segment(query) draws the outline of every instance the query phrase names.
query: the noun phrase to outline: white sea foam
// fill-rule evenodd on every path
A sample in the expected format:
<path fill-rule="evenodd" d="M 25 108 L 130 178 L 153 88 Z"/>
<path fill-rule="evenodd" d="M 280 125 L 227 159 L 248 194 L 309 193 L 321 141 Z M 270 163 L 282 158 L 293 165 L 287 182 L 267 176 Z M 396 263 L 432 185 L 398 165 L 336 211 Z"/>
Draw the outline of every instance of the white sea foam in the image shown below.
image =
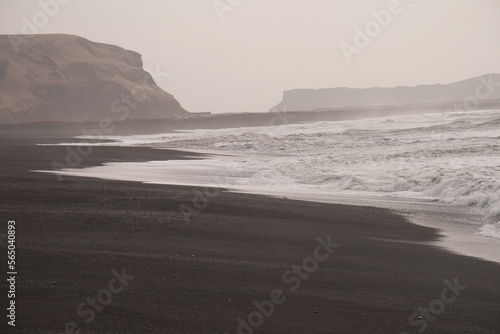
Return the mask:
<path fill-rule="evenodd" d="M 174 161 L 159 163 L 154 178 L 150 179 L 143 175 L 143 181 L 150 182 L 196 184 L 253 189 L 288 189 L 293 191 L 331 193 L 337 195 L 383 196 L 441 202 L 460 206 L 477 208 L 483 211 L 485 224 L 478 233 L 500 239 L 500 182 L 500 110 L 485 111 L 435 113 L 422 115 L 301 124 L 293 124 L 267 127 L 188 131 L 157 135 L 124 137 L 107 137 L 119 142 L 105 145 L 134 145 L 197 150 L 207 150 L 226 153 L 239 152 L 233 156 L 186 162 Z M 226 175 L 215 180 L 212 176 L 215 171 Z M 96 172 L 101 167 L 96 167 L 91 171 Z"/>

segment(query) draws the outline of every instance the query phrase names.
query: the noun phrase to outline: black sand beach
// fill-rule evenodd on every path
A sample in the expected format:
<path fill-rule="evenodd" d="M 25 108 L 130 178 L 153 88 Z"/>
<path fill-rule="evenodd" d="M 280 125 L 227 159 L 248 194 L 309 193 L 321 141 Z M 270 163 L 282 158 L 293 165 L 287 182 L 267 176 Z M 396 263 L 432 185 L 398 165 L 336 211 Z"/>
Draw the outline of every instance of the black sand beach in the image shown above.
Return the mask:
<path fill-rule="evenodd" d="M 412 224 L 390 211 L 375 208 L 313 203 L 261 196 L 237 194 L 224 191 L 67 177 L 60 183 L 55 175 L 29 172 L 34 169 L 51 170 L 52 161 L 65 161 L 66 147 L 37 147 L 28 142 L 5 143 L 0 146 L 1 163 L 0 174 L 2 263 L 7 263 L 5 244 L 8 220 L 16 220 L 17 271 L 16 328 L 9 327 L 4 313 L 0 331 L 6 333 L 98 333 L 236 333 L 239 325 L 241 333 L 441 333 L 500 333 L 500 265 L 449 253 L 425 244 L 439 237 L 439 231 Z M 143 148 L 95 147 L 79 166 L 91 166 L 107 161 L 136 161 L 186 158 L 187 153 Z M 325 243 L 329 236 L 336 245 L 332 250 L 318 242 L 320 237 Z M 183 216 L 179 209 L 180 204 L 197 210 Z M 8 290 L 5 278 L 1 283 L 2 295 Z M 271 307 L 264 300 L 280 301 Z M 292 265 L 303 265 L 307 268 L 292 269 Z M 2 297 L 3 313 L 8 305 Z M 206 191 L 212 198 L 199 195 Z M 278 294 L 275 289 L 283 291 L 284 297 Z M 87 304 L 100 303 L 93 308 Z"/>

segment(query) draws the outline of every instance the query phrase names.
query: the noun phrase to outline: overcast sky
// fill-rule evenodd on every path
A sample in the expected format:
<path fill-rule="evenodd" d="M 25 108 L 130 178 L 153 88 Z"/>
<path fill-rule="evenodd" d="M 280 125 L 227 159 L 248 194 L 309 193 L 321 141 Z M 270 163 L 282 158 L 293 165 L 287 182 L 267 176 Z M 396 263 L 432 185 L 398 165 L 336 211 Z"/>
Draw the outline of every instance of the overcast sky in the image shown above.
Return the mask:
<path fill-rule="evenodd" d="M 266 111 L 280 101 L 284 90 L 299 88 L 362 87 L 448 83 L 492 72 L 500 73 L 500 0 L 400 0 L 400 6 L 393 0 L 135 0 L 48 0 L 34 1 L 0 0 L 0 33 L 22 33 L 29 21 L 41 33 L 63 33 L 79 35 L 93 41 L 115 44 L 142 54 L 145 65 L 170 73 L 159 86 L 174 95 L 187 110 L 221 112 L 246 111 Z M 52 5 L 47 7 L 52 16 L 41 14 L 43 2 Z M 373 11 L 380 13 L 377 23 Z M 53 3 L 64 3 L 54 9 Z"/>

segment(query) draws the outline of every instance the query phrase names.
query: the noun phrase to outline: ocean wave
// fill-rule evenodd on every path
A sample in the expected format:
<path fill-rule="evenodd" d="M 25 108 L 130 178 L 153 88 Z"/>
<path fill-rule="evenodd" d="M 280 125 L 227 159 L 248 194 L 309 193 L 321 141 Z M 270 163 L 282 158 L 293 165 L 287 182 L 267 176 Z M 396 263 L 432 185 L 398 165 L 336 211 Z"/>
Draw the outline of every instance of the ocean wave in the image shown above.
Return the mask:
<path fill-rule="evenodd" d="M 271 153 L 277 155 L 272 158 L 239 162 L 238 170 L 250 170 L 253 174 L 245 183 L 250 187 L 285 187 L 313 192 L 317 189 L 334 193 L 355 193 L 380 196 L 386 195 L 404 198 L 416 198 L 481 209 L 487 224 L 479 233 L 493 237 L 500 237 L 500 191 L 500 126 L 500 110 L 489 111 L 451 112 L 436 114 L 391 117 L 384 119 L 366 119 L 349 121 L 283 125 L 270 127 L 209 130 L 202 130 L 151 137 L 143 141 L 143 145 L 184 149 Z"/>

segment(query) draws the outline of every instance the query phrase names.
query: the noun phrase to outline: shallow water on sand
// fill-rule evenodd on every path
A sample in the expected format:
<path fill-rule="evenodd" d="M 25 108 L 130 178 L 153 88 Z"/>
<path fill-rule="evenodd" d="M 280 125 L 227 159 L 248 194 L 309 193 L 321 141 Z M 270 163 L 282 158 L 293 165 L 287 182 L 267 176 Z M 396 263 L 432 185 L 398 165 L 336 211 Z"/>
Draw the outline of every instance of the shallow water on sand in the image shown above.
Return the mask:
<path fill-rule="evenodd" d="M 258 186 L 248 184 L 257 170 L 233 170 L 229 173 L 219 166 L 226 163 L 230 164 L 239 159 L 249 159 L 244 154 L 238 153 L 237 156 L 221 156 L 213 155 L 203 160 L 180 160 L 141 162 L 137 163 L 129 162 L 107 163 L 103 166 L 99 166 L 80 169 L 70 169 L 59 171 L 61 175 L 99 178 L 112 180 L 129 181 L 134 181 L 157 184 L 184 185 L 199 187 L 223 187 L 235 192 L 259 194 L 302 200 L 341 204 L 379 207 L 393 210 L 401 214 L 414 223 L 439 229 L 442 233 L 442 237 L 435 245 L 457 253 L 500 263 L 500 239 L 485 236 L 480 234 L 481 228 L 484 224 L 484 211 L 476 208 L 463 207 L 417 198 L 404 198 L 381 196 L 335 194 L 330 192 L 305 190 L 299 188 Z M 270 155 L 265 155 L 258 158 L 269 159 Z"/>

